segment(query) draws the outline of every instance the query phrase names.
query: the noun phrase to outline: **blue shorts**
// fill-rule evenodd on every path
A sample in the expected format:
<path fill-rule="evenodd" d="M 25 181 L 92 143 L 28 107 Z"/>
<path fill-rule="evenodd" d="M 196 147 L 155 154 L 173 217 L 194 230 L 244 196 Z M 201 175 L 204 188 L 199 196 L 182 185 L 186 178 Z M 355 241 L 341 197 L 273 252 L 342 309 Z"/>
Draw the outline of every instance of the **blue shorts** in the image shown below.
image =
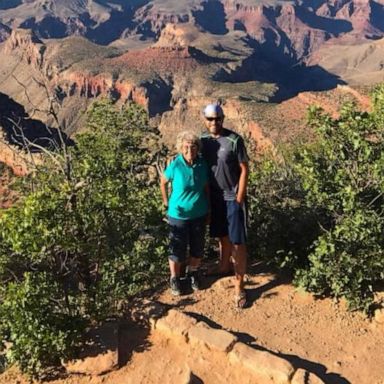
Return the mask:
<path fill-rule="evenodd" d="M 212 210 L 210 228 L 210 237 L 222 237 L 229 236 L 229 239 L 232 244 L 245 244 L 247 235 L 246 230 L 247 212 L 245 203 L 239 205 L 236 200 L 226 201 L 222 199 L 215 199 L 217 198 L 211 200 L 211 208 Z"/>
<path fill-rule="evenodd" d="M 187 251 L 189 247 L 189 257 L 198 258 L 202 258 L 204 253 L 206 220 L 206 215 L 198 218 L 189 220 L 182 220 L 168 217 L 170 230 L 169 255 L 169 259 L 178 263 L 184 262 L 187 258 Z"/>

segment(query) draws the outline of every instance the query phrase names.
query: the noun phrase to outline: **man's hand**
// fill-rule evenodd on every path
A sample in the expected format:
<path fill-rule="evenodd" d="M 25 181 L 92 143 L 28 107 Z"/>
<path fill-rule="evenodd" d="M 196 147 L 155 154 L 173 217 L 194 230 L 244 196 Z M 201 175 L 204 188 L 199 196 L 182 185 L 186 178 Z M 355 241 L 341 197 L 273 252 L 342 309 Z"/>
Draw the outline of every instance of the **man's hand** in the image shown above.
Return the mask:
<path fill-rule="evenodd" d="M 244 198 L 241 198 L 237 196 L 236 198 L 236 202 L 240 205 L 242 205 L 244 201 Z"/>

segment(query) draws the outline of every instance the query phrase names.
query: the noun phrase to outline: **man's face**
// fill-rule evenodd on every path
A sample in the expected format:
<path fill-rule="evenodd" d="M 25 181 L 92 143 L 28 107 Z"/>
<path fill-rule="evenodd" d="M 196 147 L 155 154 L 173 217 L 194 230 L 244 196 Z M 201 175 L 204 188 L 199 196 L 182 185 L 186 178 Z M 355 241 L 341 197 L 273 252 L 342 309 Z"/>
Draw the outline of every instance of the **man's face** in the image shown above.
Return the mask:
<path fill-rule="evenodd" d="M 225 119 L 221 116 L 214 115 L 212 116 L 205 117 L 205 124 L 208 131 L 213 135 L 219 135 L 221 131 L 223 124 L 223 120 Z"/>

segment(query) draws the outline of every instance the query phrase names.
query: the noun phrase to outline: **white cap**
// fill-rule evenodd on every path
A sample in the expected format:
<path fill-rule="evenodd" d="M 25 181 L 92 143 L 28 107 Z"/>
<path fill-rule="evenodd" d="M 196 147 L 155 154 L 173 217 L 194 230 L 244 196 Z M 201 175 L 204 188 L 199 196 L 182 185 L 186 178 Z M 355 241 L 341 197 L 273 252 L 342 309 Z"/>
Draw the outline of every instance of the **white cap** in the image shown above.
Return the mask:
<path fill-rule="evenodd" d="M 219 104 L 209 104 L 204 108 L 203 113 L 205 117 L 223 117 L 224 115 L 224 114 L 223 110 Z"/>

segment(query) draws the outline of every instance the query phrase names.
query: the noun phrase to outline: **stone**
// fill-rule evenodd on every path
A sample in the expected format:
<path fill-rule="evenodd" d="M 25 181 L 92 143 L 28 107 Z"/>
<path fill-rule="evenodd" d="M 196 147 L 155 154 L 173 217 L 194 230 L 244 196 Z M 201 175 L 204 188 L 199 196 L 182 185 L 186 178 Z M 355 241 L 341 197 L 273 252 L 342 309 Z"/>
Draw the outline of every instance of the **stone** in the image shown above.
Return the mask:
<path fill-rule="evenodd" d="M 229 354 L 230 363 L 242 365 L 245 369 L 246 368 L 254 374 L 261 383 L 265 384 L 269 383 L 280 384 L 289 384 L 295 370 L 293 366 L 286 360 L 272 354 L 266 351 L 262 351 L 254 349 L 238 341 L 234 346 L 232 350 Z"/>
<path fill-rule="evenodd" d="M 181 372 L 180 377 L 177 378 L 177 383 L 184 384 L 192 384 L 193 382 L 193 374 L 189 366 L 187 365 L 185 365 Z"/>
<path fill-rule="evenodd" d="M 380 324 L 384 323 L 384 308 L 379 308 L 374 311 L 374 318 L 376 322 Z"/>
<path fill-rule="evenodd" d="M 210 350 L 217 350 L 226 353 L 230 351 L 237 340 L 236 336 L 224 330 L 216 329 L 209 327 L 206 323 L 200 322 L 194 326 L 188 331 L 188 335 L 189 341 L 193 344 L 198 344 L 203 346 Z"/>
<path fill-rule="evenodd" d="M 102 326 L 90 331 L 88 335 L 88 339 L 89 341 L 82 350 L 78 359 L 63 362 L 64 367 L 68 373 L 75 374 L 83 374 L 95 376 L 104 374 L 118 368 L 119 364 L 118 343 L 119 331 L 117 323 L 107 323 Z"/>
<path fill-rule="evenodd" d="M 187 315 L 180 311 L 175 310 L 171 309 L 173 310 L 169 310 L 167 316 L 161 318 L 157 320 L 154 324 L 154 329 L 163 333 L 172 338 L 175 337 L 181 337 L 186 343 L 187 339 L 187 334 L 189 330 L 192 326 L 196 325 L 197 320 Z"/>
<path fill-rule="evenodd" d="M 324 384 L 324 383 L 319 377 L 314 374 L 303 369 L 298 369 L 295 373 L 292 379 L 291 384 Z"/>

